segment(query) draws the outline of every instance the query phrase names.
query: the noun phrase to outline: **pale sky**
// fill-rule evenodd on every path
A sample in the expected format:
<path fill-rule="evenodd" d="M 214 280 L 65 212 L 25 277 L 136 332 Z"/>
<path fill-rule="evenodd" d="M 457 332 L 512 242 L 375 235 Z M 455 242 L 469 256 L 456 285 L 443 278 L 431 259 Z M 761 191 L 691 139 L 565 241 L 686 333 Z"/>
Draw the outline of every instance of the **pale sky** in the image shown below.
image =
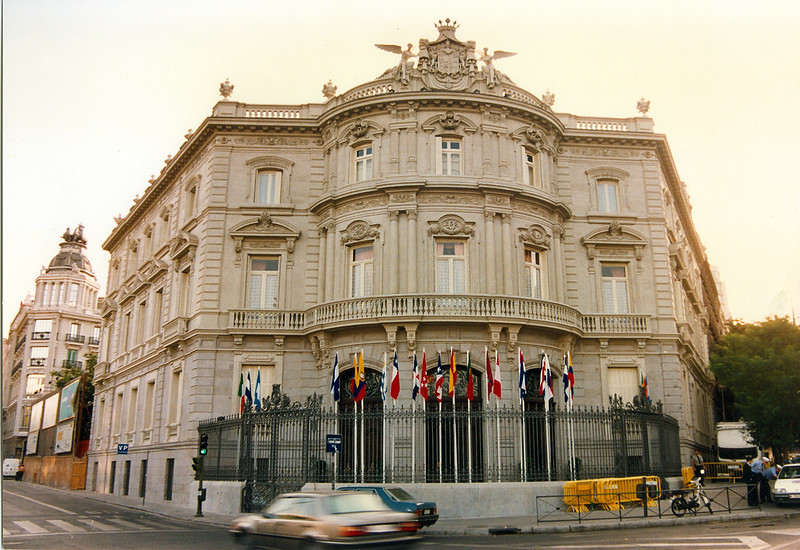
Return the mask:
<path fill-rule="evenodd" d="M 459 23 L 458 39 L 476 41 L 478 46 L 518 53 L 495 64 L 517 84 L 539 96 L 548 89 L 556 95 L 555 111 L 587 116 L 633 117 L 639 97 L 649 98 L 656 132 L 667 135 L 680 176 L 690 193 L 694 220 L 711 264 L 720 270 L 732 316 L 754 322 L 800 309 L 800 3 L 785 1 L 558 1 L 436 2 L 412 0 L 397 3 L 263 0 L 139 0 L 135 2 L 75 0 L 3 0 L 2 237 L 3 336 L 42 267 L 58 252 L 61 233 L 82 223 L 89 244 L 88 255 L 105 295 L 108 255 L 101 247 L 115 225 L 113 216 L 126 213 L 168 156 L 176 153 L 188 129 L 197 128 L 219 99 L 219 84 L 227 78 L 236 86 L 232 99 L 247 103 L 294 104 L 322 102 L 321 86 L 331 79 L 340 92 L 373 79 L 398 62 L 395 55 L 374 48 L 373 43 L 405 44 L 438 35 L 433 23 L 450 17 Z"/>

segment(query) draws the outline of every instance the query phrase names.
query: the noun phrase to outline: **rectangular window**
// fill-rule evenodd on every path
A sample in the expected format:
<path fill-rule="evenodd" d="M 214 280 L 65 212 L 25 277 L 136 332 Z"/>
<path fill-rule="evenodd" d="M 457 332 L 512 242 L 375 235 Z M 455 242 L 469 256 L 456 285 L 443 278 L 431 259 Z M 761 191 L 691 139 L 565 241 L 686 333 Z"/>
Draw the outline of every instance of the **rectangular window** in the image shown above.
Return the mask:
<path fill-rule="evenodd" d="M 22 410 L 22 415 L 20 424 L 20 428 L 24 429 L 28 429 L 30 424 L 31 412 L 31 405 L 23 405 Z"/>
<path fill-rule="evenodd" d="M 180 273 L 180 283 L 179 306 L 179 316 L 188 317 L 190 312 L 190 304 L 192 295 L 191 278 L 192 280 L 191 269 L 188 268 Z"/>
<path fill-rule="evenodd" d="M 126 496 L 129 494 L 130 475 L 131 469 L 131 461 L 127 459 L 124 463 L 123 477 L 123 481 L 122 494 Z"/>
<path fill-rule="evenodd" d="M 525 251 L 525 272 L 526 290 L 527 296 L 538 299 L 542 299 L 542 258 L 539 252 L 527 249 Z"/>
<path fill-rule="evenodd" d="M 52 330 L 52 325 L 53 321 L 50 319 L 37 319 L 34 324 L 33 334 L 32 339 L 48 339 Z"/>
<path fill-rule="evenodd" d="M 113 411 L 114 417 L 113 421 L 112 428 L 113 435 L 119 435 L 121 429 L 121 425 L 123 409 L 123 403 L 124 393 L 118 393 L 115 400 L 114 405 Z"/>
<path fill-rule="evenodd" d="M 436 241 L 436 291 L 440 293 L 458 294 L 466 292 L 466 248 L 464 242 L 444 241 Z"/>
<path fill-rule="evenodd" d="M 92 329 L 91 336 L 89 342 L 90 344 L 94 344 L 96 345 L 100 343 L 101 326 L 94 326 Z"/>
<path fill-rule="evenodd" d="M 69 305 L 77 305 L 78 297 L 79 285 L 75 283 L 70 283 L 68 291 L 69 292 L 67 301 Z"/>
<path fill-rule="evenodd" d="M 31 366 L 45 366 L 48 358 L 49 348 L 41 346 L 31 347 L 30 357 L 31 361 L 30 362 Z"/>
<path fill-rule="evenodd" d="M 182 379 L 182 370 L 172 372 L 170 388 L 170 396 L 168 422 L 170 424 L 177 424 L 180 418 L 181 406 L 180 402 Z"/>
<path fill-rule="evenodd" d="M 73 337 L 76 337 L 80 335 L 80 324 L 76 323 L 70 323 L 69 335 Z"/>
<path fill-rule="evenodd" d="M 257 175 L 256 196 L 256 202 L 262 204 L 279 204 L 281 201 L 281 188 L 282 172 L 274 170 L 260 170 Z"/>
<path fill-rule="evenodd" d="M 174 472 L 174 458 L 168 458 L 166 460 L 165 483 L 164 500 L 171 501 L 172 499 L 173 488 Z"/>
<path fill-rule="evenodd" d="M 131 313 L 129 312 L 124 315 L 123 333 L 123 337 L 122 341 L 123 345 L 123 351 L 127 351 L 129 348 L 131 328 Z"/>
<path fill-rule="evenodd" d="M 66 362 L 71 365 L 75 365 L 77 362 L 77 355 L 78 351 L 73 349 L 68 349 L 67 352 L 67 357 Z"/>
<path fill-rule="evenodd" d="M 597 182 L 598 208 L 599 212 L 606 213 L 616 213 L 619 211 L 618 206 L 618 184 L 616 181 L 608 180 L 601 180 Z"/>
<path fill-rule="evenodd" d="M 355 150 L 356 159 L 355 163 L 356 169 L 356 181 L 362 181 L 372 179 L 373 147 L 370 145 Z"/>
<path fill-rule="evenodd" d="M 29 374 L 27 378 L 26 393 L 28 395 L 32 395 L 38 393 L 44 388 L 45 374 Z"/>
<path fill-rule="evenodd" d="M 96 416 L 95 417 L 95 423 L 92 424 L 92 429 L 96 431 L 92 432 L 95 434 L 102 434 L 101 428 L 105 425 L 105 398 L 102 398 L 100 401 Z"/>
<path fill-rule="evenodd" d="M 373 269 L 374 247 L 370 245 L 353 248 L 352 253 L 351 280 L 351 291 L 352 297 L 361 297 L 373 295 Z"/>
<path fill-rule="evenodd" d="M 248 284 L 248 292 L 247 307 L 254 309 L 276 309 L 278 305 L 279 257 L 267 257 L 257 258 L 255 257 L 250 259 L 250 268 Z"/>
<path fill-rule="evenodd" d="M 136 424 L 137 409 L 138 393 L 138 387 L 132 387 L 130 392 L 129 399 L 128 407 L 127 424 L 127 432 L 130 433 L 134 432 Z"/>
<path fill-rule="evenodd" d="M 109 480 L 109 493 L 113 495 L 115 487 L 116 467 L 116 461 L 111 461 L 110 465 Z"/>
<path fill-rule="evenodd" d="M 441 173 L 444 175 L 461 175 L 461 142 L 457 140 L 442 139 L 441 144 Z"/>
<path fill-rule="evenodd" d="M 143 429 L 151 429 L 153 424 L 153 412 L 155 392 L 155 380 L 151 380 L 147 382 L 145 389 L 145 396 L 143 414 L 144 414 L 143 421 Z"/>
<path fill-rule="evenodd" d="M 162 319 L 163 299 L 164 293 L 163 289 L 159 289 L 154 293 L 153 314 L 153 318 L 151 328 L 151 334 L 158 334 L 161 330 Z"/>
<path fill-rule="evenodd" d="M 145 330 L 147 310 L 147 302 L 143 300 L 139 305 L 136 322 L 136 343 L 140 344 L 144 341 L 145 337 Z"/>
<path fill-rule="evenodd" d="M 147 470 L 148 459 L 142 459 L 141 462 L 140 472 L 139 491 L 139 498 L 145 498 L 146 492 Z"/>
<path fill-rule="evenodd" d="M 634 367 L 615 367 L 607 369 L 609 396 L 619 395 L 625 403 L 632 403 L 634 396 L 638 396 L 638 368 Z"/>
<path fill-rule="evenodd" d="M 524 152 L 524 166 L 523 179 L 525 184 L 530 186 L 541 187 L 538 183 L 538 179 L 536 176 L 536 158 L 533 152 L 526 150 Z"/>
<path fill-rule="evenodd" d="M 186 222 L 194 217 L 196 213 L 197 195 L 197 186 L 196 185 L 188 189 L 186 195 Z"/>
<path fill-rule="evenodd" d="M 626 269 L 626 265 L 619 265 L 605 264 L 601 266 L 602 286 L 602 290 L 604 305 L 604 311 L 607 313 L 629 313 L 629 308 L 628 287 Z"/>

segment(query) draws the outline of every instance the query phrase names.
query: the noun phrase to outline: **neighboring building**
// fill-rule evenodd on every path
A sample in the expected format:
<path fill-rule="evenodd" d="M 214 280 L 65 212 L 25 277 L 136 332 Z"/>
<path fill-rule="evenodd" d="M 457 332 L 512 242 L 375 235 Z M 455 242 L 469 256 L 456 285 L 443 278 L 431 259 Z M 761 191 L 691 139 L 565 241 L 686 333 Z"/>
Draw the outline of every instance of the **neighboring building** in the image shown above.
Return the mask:
<path fill-rule="evenodd" d="M 58 253 L 36 279 L 36 296 L 26 298 L 11 324 L 3 359 L 3 455 L 22 458 L 28 433 L 32 403 L 54 388 L 51 373 L 70 365 L 82 366 L 86 353 L 99 353 L 100 345 L 99 287 L 89 261 L 85 256 L 86 242 L 83 236 L 83 226 L 79 226 L 73 234 L 66 230 Z"/>
<path fill-rule="evenodd" d="M 621 120 L 554 112 L 551 93 L 542 100 L 513 84 L 486 56 L 477 60 L 474 42 L 460 42 L 448 20 L 435 40 L 422 40 L 415 61 L 403 52 L 400 64 L 377 79 L 336 96 L 333 84 L 324 86 L 325 103 L 294 105 L 241 104 L 230 100 L 231 84 L 221 85 L 223 98 L 118 224 L 102 246 L 111 253 L 108 291 L 103 314 L 103 347 L 95 378 L 96 391 L 88 486 L 99 492 L 113 492 L 125 467 L 129 479 L 147 479 L 145 499 L 193 505 L 191 457 L 196 453 L 198 421 L 239 412 L 239 379 L 260 372 L 264 394 L 276 383 L 294 400 L 328 392 L 333 357 L 338 352 L 344 389 L 352 377 L 352 354 L 362 351 L 372 379 L 382 370 L 384 353 L 397 349 L 403 367 L 403 402 L 409 405 L 410 355 L 426 350 L 429 370 L 435 369 L 436 351 L 455 350 L 460 371 L 465 368 L 467 350 L 482 381 L 484 347 L 500 352 L 505 403 L 515 405 L 518 349 L 526 352 L 532 388 L 541 351 L 549 353 L 556 375 L 560 375 L 562 353 L 571 350 L 577 382 L 576 405 L 607 406 L 613 395 L 631 402 L 646 377 L 650 397 L 681 423 L 682 456 L 714 444 L 713 379 L 707 367 L 709 346 L 723 330 L 715 283 L 693 223 L 685 185 L 680 180 L 665 135 L 654 133 L 645 102 L 639 103 L 643 116 Z M 542 407 L 542 400 L 530 391 L 527 407 Z M 127 457 L 114 454 L 119 443 L 130 445 Z"/>

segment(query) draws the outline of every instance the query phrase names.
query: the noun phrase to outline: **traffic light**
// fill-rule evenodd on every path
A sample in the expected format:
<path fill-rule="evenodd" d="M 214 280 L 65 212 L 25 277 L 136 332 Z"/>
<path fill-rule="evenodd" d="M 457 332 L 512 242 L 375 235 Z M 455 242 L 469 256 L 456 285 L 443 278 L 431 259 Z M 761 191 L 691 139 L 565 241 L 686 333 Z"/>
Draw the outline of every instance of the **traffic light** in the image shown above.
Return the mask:
<path fill-rule="evenodd" d="M 203 432 L 200 436 L 199 451 L 199 455 L 203 456 L 207 454 L 208 450 L 208 435 Z"/>
<path fill-rule="evenodd" d="M 202 470 L 202 457 L 192 457 L 192 467 L 195 473 L 194 479 L 199 481 Z"/>

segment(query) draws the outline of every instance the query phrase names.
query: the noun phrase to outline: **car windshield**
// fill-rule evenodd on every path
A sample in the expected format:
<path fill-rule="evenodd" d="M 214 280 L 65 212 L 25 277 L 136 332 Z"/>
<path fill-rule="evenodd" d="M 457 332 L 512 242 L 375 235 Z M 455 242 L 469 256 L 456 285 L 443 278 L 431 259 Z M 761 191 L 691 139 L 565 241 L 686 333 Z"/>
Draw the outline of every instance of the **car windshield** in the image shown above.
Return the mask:
<path fill-rule="evenodd" d="M 341 495 L 331 495 L 326 500 L 326 507 L 331 514 L 342 514 L 364 512 L 382 511 L 387 511 L 388 507 L 374 494 L 357 492 L 345 493 Z"/>
<path fill-rule="evenodd" d="M 400 501 L 415 501 L 414 497 L 413 497 L 403 489 L 398 487 L 385 489 L 386 491 L 393 500 Z"/>
<path fill-rule="evenodd" d="M 781 471 L 779 475 L 779 479 L 796 479 L 800 478 L 800 467 L 784 467 Z"/>

